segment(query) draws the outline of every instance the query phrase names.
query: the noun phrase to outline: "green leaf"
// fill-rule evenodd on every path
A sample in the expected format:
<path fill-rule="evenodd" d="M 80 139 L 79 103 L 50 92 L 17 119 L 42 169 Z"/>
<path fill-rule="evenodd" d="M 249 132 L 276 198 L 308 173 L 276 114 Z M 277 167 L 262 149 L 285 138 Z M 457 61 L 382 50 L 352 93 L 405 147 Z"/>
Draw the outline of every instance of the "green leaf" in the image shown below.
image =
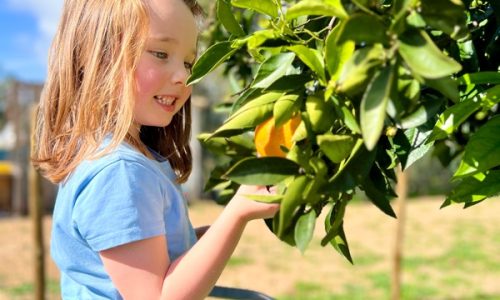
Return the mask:
<path fill-rule="evenodd" d="M 239 49 L 237 48 L 233 48 L 233 42 L 226 41 L 215 44 L 206 50 L 198 59 L 193 67 L 192 73 L 188 79 L 186 84 L 190 85 L 200 81 L 204 76 L 213 70 L 221 64 L 226 60 L 234 53 Z"/>
<path fill-rule="evenodd" d="M 232 5 L 237 7 L 244 8 L 256 11 L 260 13 L 268 15 L 274 18 L 278 18 L 278 7 L 275 1 L 269 0 L 261 0 L 257 1 L 251 0 L 231 0 Z"/>
<path fill-rule="evenodd" d="M 393 82 L 394 73 L 392 66 L 386 66 L 382 71 L 377 74 L 369 85 L 362 99 L 361 103 L 360 122 L 363 139 L 368 150 L 372 150 L 378 141 L 382 133 L 383 129 L 387 105 Z"/>
<path fill-rule="evenodd" d="M 209 138 L 220 136 L 230 136 L 238 134 L 256 126 L 271 117 L 274 104 L 282 95 L 282 93 L 271 92 L 262 95 L 254 99 L 247 103 L 239 109 L 225 121 L 223 125 L 218 128 Z"/>
<path fill-rule="evenodd" d="M 467 27 L 467 15 L 464 6 L 460 0 L 421 0 L 421 14 L 427 25 L 442 31 L 455 39 L 459 39 L 467 37 L 468 32 Z"/>
<path fill-rule="evenodd" d="M 477 178 L 473 176 L 465 178 L 460 181 L 458 185 L 454 187 L 448 196 L 444 205 L 451 203 L 475 203 L 490 197 L 496 196 L 500 194 L 500 170 L 492 170 L 485 173 L 485 176 L 481 178 Z"/>
<path fill-rule="evenodd" d="M 349 95 L 354 95 L 362 92 L 372 78 L 375 69 L 382 64 L 385 58 L 384 47 L 380 44 L 375 45 L 356 50 L 343 66 L 337 85 L 337 91 L 341 93 L 345 93 Z"/>
<path fill-rule="evenodd" d="M 296 209 L 303 203 L 305 199 L 303 194 L 306 188 L 310 181 L 308 177 L 304 175 L 298 175 L 294 179 L 288 186 L 280 206 L 278 228 L 277 233 L 278 237 L 283 238 L 288 227 L 292 222 L 292 218 Z"/>
<path fill-rule="evenodd" d="M 225 0 L 217 0 L 217 18 L 228 32 L 238 37 L 244 36 L 246 34 L 241 27 L 236 19 L 232 10 L 231 9 L 231 5 Z"/>
<path fill-rule="evenodd" d="M 384 44 L 388 44 L 387 30 L 386 26 L 382 22 L 380 18 L 375 15 L 370 15 L 362 13 L 358 13 L 351 16 L 342 23 L 338 38 L 338 43 L 341 44 L 347 41 L 354 41 L 358 44 L 373 44 L 377 43 Z"/>
<path fill-rule="evenodd" d="M 330 242 L 331 245 L 341 254 L 353 265 L 353 261 L 352 257 L 350 253 L 349 247 L 345 234 L 343 226 L 343 221 L 339 228 L 338 233 Z"/>
<path fill-rule="evenodd" d="M 326 39 L 325 54 L 325 60 L 327 69 L 330 75 L 331 80 L 336 81 L 340 76 L 341 71 L 343 66 L 349 58 L 353 55 L 355 48 L 355 43 L 351 41 L 347 41 L 343 43 L 338 43 L 337 39 L 340 26 L 336 26 L 329 34 Z"/>
<path fill-rule="evenodd" d="M 453 177 L 458 178 L 473 175 L 480 172 L 484 172 L 500 165 L 500 157 L 499 153 L 500 145 L 500 116 L 495 116 L 488 121 L 487 123 L 480 127 L 478 131 L 474 133 L 465 147 L 464 155 L 458 168 Z"/>
<path fill-rule="evenodd" d="M 496 104 L 500 102 L 500 85 L 497 85 L 485 91 L 484 95 L 481 100 L 483 108 L 486 109 L 492 109 Z"/>
<path fill-rule="evenodd" d="M 400 123 L 400 128 L 405 129 L 417 127 L 426 123 L 430 120 L 436 117 L 436 115 L 440 108 L 443 104 L 443 101 L 439 101 L 434 99 L 423 102 L 414 112 L 409 115 L 403 118 Z"/>
<path fill-rule="evenodd" d="M 434 43 L 425 31 L 421 30 L 419 31 L 411 31 L 404 34 L 400 38 L 399 55 L 401 55 L 412 71 L 422 77 L 433 79 L 440 78 L 451 75 L 461 70 L 462 68 L 460 64 L 442 52 Z"/>
<path fill-rule="evenodd" d="M 299 109 L 298 104 L 301 104 L 298 100 L 299 96 L 295 94 L 288 94 L 284 95 L 277 100 L 274 106 L 273 113 L 275 120 L 275 126 L 277 127 L 281 126 L 292 117 L 292 115 Z"/>
<path fill-rule="evenodd" d="M 231 156 L 241 155 L 245 156 L 253 154 L 255 150 L 255 146 L 252 139 L 241 136 L 234 136 L 229 138 L 217 137 L 213 138 L 209 138 L 211 134 L 209 133 L 203 133 L 199 134 L 197 138 L 203 146 L 212 152 L 216 154 Z"/>
<path fill-rule="evenodd" d="M 247 157 L 247 158 L 240 160 L 222 176 L 240 184 L 255 185 L 274 185 L 282 181 L 288 177 L 298 174 L 299 166 L 292 161 L 278 157 L 263 157 L 259 158 L 251 157 Z"/>
<path fill-rule="evenodd" d="M 294 52 L 295 52 L 301 61 L 309 67 L 312 71 L 318 75 L 319 79 L 325 83 L 326 81 L 325 72 L 325 68 L 321 54 L 318 50 L 314 49 L 301 45 L 295 45 L 286 48 Z"/>
<path fill-rule="evenodd" d="M 312 239 L 314 231 L 317 216 L 315 210 L 311 209 L 308 213 L 301 215 L 297 221 L 295 228 L 294 235 L 297 248 L 303 253 L 304 253 L 307 247 Z"/>
<path fill-rule="evenodd" d="M 396 135 L 393 139 L 394 147 L 401 163 L 403 169 L 407 169 L 415 162 L 421 158 L 432 149 L 434 142 L 428 142 L 428 138 L 432 132 L 432 122 L 428 122 L 427 124 L 418 127 L 412 128 L 403 131 L 398 131 Z"/>
<path fill-rule="evenodd" d="M 334 238 L 338 234 L 340 226 L 342 225 L 345 214 L 346 207 L 348 202 L 345 200 L 339 200 L 334 204 L 325 218 L 325 228 L 326 234 L 321 241 L 321 245 L 324 246 Z"/>
<path fill-rule="evenodd" d="M 303 0 L 294 5 L 287 10 L 286 15 L 286 20 L 291 20 L 301 16 L 311 15 L 328 16 L 337 17 L 341 19 L 347 18 L 347 14 L 345 10 L 342 5 L 340 0 L 320 1 L 322 0 Z"/>
<path fill-rule="evenodd" d="M 282 195 L 267 195 L 263 194 L 253 195 L 245 194 L 243 196 L 251 200 L 264 203 L 279 203 L 282 201 L 283 197 Z"/>
<path fill-rule="evenodd" d="M 486 72 L 467 73 L 459 77 L 459 84 L 461 85 L 482 84 L 500 84 L 500 72 L 490 72 L 484 71 Z"/>
<path fill-rule="evenodd" d="M 288 53 L 281 53 L 272 56 L 268 58 L 265 62 L 260 65 L 252 85 L 255 88 L 267 88 L 278 79 L 287 74 L 288 71 L 292 63 L 295 58 L 295 54 L 287 52 Z"/>
<path fill-rule="evenodd" d="M 366 195 L 374 205 L 378 208 L 383 212 L 389 216 L 396 218 L 396 215 L 392 208 L 390 204 L 390 199 L 387 194 L 383 192 L 374 184 L 370 178 L 366 178 L 361 185 L 361 187 L 364 191 Z"/>
<path fill-rule="evenodd" d="M 355 141 L 353 137 L 348 135 L 336 135 L 330 133 L 323 135 L 317 135 L 317 142 L 321 150 L 331 161 L 335 163 L 339 163 L 348 157 L 352 151 L 355 144 Z"/>
<path fill-rule="evenodd" d="M 306 88 L 304 87 L 308 82 L 312 81 L 312 77 L 305 74 L 294 74 L 288 75 L 283 76 L 270 85 L 265 91 L 281 91 L 285 92 L 288 91 L 294 91 L 303 90 Z"/>
<path fill-rule="evenodd" d="M 453 132 L 471 115 L 481 107 L 480 101 L 478 101 L 477 96 L 473 98 L 469 98 L 448 108 L 441 114 L 429 139 L 431 140 L 436 140 L 444 138 Z"/>
<path fill-rule="evenodd" d="M 456 103 L 459 102 L 460 98 L 457 81 L 449 76 L 446 77 L 434 79 L 428 79 L 424 82 L 432 88 L 440 92 L 446 97 Z"/>

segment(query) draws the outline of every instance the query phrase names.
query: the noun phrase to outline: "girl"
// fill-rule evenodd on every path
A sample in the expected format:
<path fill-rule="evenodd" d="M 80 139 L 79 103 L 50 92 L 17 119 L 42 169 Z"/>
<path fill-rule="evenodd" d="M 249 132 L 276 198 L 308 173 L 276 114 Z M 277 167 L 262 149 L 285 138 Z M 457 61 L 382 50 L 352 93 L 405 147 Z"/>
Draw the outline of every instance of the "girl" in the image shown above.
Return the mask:
<path fill-rule="evenodd" d="M 251 220 L 272 217 L 278 209 L 278 205 L 258 203 L 247 199 L 243 195 L 261 193 L 265 188 L 243 186 L 199 241 L 188 218 L 186 207 L 179 185 L 187 179 L 191 169 L 191 157 L 188 142 L 190 131 L 190 88 L 185 83 L 196 55 L 197 33 L 196 19 L 203 13 L 195 0 L 66 0 L 61 21 L 51 49 L 48 77 L 39 107 L 33 162 L 51 181 L 60 184 L 53 217 L 51 255 L 61 271 L 61 289 L 63 299 L 202 299 L 210 292 L 237 244 L 246 224 Z"/>

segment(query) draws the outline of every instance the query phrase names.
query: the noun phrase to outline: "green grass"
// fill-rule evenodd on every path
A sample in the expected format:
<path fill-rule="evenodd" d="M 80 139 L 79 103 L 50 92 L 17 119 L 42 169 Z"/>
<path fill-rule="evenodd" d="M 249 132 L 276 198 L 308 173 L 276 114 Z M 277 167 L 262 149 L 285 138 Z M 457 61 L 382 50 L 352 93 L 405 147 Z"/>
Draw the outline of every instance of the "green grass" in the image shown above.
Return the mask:
<path fill-rule="evenodd" d="M 251 264 L 253 261 L 249 257 L 245 256 L 232 256 L 228 262 L 227 265 L 229 267 L 237 267 L 239 266 Z"/>

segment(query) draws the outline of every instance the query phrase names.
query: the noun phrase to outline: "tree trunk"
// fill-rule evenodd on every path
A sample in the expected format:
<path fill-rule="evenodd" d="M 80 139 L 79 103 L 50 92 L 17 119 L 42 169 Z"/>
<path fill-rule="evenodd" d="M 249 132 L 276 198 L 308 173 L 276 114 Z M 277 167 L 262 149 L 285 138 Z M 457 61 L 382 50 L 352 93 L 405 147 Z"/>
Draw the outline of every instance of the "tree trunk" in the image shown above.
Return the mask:
<path fill-rule="evenodd" d="M 404 228 L 406 220 L 406 205 L 408 186 L 408 174 L 400 169 L 398 172 L 398 182 L 396 188 L 396 192 L 398 196 L 397 201 L 397 216 L 395 241 L 394 245 L 392 273 L 391 296 L 391 300 L 397 300 L 401 299 L 402 268 L 401 264 L 403 256 L 404 236 Z"/>
<path fill-rule="evenodd" d="M 29 211 L 32 222 L 33 230 L 34 262 L 35 300 L 45 300 L 45 260 L 44 262 L 45 255 L 43 237 L 43 212 L 41 184 L 41 176 L 30 163 L 29 166 Z M 32 128 L 33 128 L 35 117 L 34 119 L 35 114 L 32 112 L 31 117 Z M 31 144 L 33 146 L 33 139 Z"/>

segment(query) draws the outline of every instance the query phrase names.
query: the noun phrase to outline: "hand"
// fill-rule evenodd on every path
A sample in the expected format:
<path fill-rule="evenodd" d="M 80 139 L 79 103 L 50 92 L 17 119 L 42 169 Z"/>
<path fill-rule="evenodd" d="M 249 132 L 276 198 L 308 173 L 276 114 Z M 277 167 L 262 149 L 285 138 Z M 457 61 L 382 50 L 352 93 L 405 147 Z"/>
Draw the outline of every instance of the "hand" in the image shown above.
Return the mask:
<path fill-rule="evenodd" d="M 245 221 L 249 221 L 255 219 L 261 219 L 272 218 L 276 213 L 279 209 L 280 205 L 278 204 L 263 203 L 255 201 L 244 196 L 247 195 L 255 195 L 262 194 L 267 195 L 276 193 L 275 187 L 271 187 L 269 190 L 264 186 L 256 186 L 242 185 L 238 190 L 232 200 L 228 203 L 228 208 L 232 210 L 236 213 Z"/>

